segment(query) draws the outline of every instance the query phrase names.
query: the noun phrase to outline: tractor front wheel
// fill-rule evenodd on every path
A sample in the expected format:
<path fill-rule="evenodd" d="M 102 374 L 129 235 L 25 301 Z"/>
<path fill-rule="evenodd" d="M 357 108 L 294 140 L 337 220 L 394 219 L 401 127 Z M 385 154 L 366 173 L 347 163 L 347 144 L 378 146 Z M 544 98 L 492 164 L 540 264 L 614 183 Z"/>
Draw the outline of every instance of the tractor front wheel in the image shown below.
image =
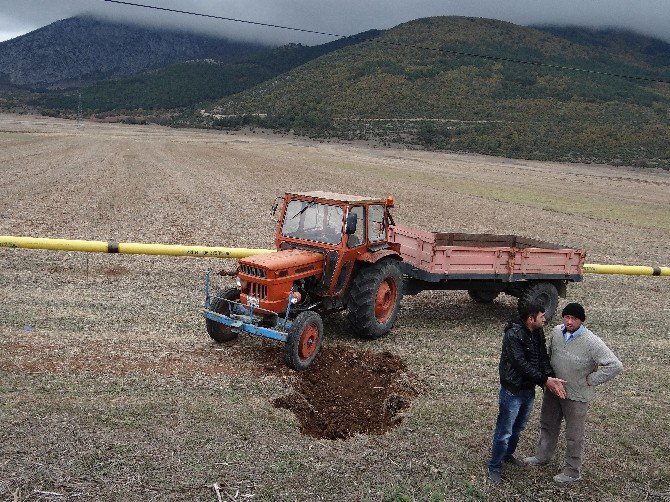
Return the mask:
<path fill-rule="evenodd" d="M 323 323 L 321 317 L 316 312 L 310 311 L 306 311 L 299 314 L 294 320 L 288 332 L 285 348 L 285 363 L 291 368 L 297 371 L 302 371 L 308 368 L 313 362 L 321 346 L 323 337 Z"/>
<path fill-rule="evenodd" d="M 231 312 L 229 301 L 239 301 L 240 297 L 240 290 L 237 288 L 230 288 L 223 291 L 219 291 L 212 299 L 210 306 L 210 310 L 216 313 L 229 316 Z M 228 326 L 210 319 L 206 319 L 206 326 L 209 336 L 214 340 L 219 343 L 229 342 L 237 338 L 237 334 Z"/>
<path fill-rule="evenodd" d="M 353 282 L 348 303 L 348 318 L 353 329 L 360 337 L 375 339 L 384 335 L 390 331 L 396 320 L 402 295 L 402 275 L 396 262 L 391 259 L 387 259 L 362 269 Z"/>

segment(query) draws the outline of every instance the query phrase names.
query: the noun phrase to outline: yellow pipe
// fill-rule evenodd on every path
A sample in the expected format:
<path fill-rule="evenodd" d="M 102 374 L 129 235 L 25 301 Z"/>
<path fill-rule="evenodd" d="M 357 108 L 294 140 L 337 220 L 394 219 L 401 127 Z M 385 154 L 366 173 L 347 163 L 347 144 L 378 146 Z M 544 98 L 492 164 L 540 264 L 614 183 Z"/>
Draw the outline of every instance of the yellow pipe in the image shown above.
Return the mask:
<path fill-rule="evenodd" d="M 8 236 L 0 236 L 0 247 L 70 251 L 111 253 L 159 255 L 196 257 L 233 258 L 242 258 L 254 255 L 274 252 L 273 250 L 265 249 L 231 248 L 156 244 L 126 243 L 114 243 L 110 242 L 40 238 Z"/>
<path fill-rule="evenodd" d="M 274 252 L 274 250 L 264 249 L 212 247 L 156 244 L 128 243 L 116 243 L 101 241 L 74 240 L 8 236 L 0 236 L 0 247 L 90 252 L 132 254 L 164 255 L 171 256 L 229 258 L 243 258 L 249 256 Z M 670 276 L 670 267 L 590 264 L 583 264 L 583 273 L 634 275 Z"/>
<path fill-rule="evenodd" d="M 62 239 L 35 238 L 29 237 L 0 236 L 0 247 L 36 249 L 71 251 L 98 252 L 108 252 L 108 243 L 101 241 L 70 240 Z"/>
<path fill-rule="evenodd" d="M 583 273 L 605 274 L 638 275 L 663 276 L 670 276 L 670 267 L 650 266 L 611 265 L 595 264 L 583 264 Z"/>

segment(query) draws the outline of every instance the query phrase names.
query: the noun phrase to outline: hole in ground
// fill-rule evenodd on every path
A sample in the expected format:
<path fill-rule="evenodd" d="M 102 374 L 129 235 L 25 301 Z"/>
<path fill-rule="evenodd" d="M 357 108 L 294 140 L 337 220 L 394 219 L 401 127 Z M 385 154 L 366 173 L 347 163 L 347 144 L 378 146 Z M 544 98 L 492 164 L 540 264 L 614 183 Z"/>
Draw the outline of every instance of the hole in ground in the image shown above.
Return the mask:
<path fill-rule="evenodd" d="M 375 353 L 366 351 L 359 351 L 346 347 L 333 347 L 321 350 L 313 366 L 304 372 L 296 373 L 292 383 L 294 392 L 276 399 L 271 403 L 276 407 L 288 409 L 294 413 L 299 420 L 301 433 L 320 439 L 344 439 L 358 433 L 380 435 L 399 425 L 402 419 L 401 412 L 409 407 L 410 401 L 417 393 L 409 379 L 404 362 L 396 356 L 388 352 Z"/>

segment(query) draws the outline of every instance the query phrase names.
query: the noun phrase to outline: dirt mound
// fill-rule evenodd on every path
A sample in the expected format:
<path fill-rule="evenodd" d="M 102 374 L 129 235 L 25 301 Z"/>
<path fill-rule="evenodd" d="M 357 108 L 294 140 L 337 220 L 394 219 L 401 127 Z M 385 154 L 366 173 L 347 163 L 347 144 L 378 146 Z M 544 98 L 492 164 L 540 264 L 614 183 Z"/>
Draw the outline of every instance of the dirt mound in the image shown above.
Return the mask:
<path fill-rule="evenodd" d="M 321 439 L 343 439 L 358 433 L 365 434 L 382 434 L 399 424 L 402 418 L 399 412 L 409 407 L 411 398 L 415 396 L 416 392 L 409 381 L 405 364 L 396 356 L 388 352 L 375 353 L 343 347 L 333 347 L 328 350 L 322 350 L 313 367 L 302 373 L 297 374 L 293 383 L 294 393 L 273 400 L 274 406 L 292 411 L 300 419 L 302 433 Z"/>

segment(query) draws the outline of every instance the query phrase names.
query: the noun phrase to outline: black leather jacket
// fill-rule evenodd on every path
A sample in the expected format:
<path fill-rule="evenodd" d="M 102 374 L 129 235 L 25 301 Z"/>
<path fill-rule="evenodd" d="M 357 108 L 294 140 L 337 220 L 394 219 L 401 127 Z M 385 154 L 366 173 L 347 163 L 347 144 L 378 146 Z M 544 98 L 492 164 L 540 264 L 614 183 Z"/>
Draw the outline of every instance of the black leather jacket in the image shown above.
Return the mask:
<path fill-rule="evenodd" d="M 555 377 L 547 351 L 545 338 L 543 330 L 539 329 L 531 333 L 521 319 L 511 321 L 505 328 L 499 367 L 501 385 L 515 394 L 520 390 L 533 389 L 535 385 L 542 386 L 546 383 L 548 377 Z"/>

